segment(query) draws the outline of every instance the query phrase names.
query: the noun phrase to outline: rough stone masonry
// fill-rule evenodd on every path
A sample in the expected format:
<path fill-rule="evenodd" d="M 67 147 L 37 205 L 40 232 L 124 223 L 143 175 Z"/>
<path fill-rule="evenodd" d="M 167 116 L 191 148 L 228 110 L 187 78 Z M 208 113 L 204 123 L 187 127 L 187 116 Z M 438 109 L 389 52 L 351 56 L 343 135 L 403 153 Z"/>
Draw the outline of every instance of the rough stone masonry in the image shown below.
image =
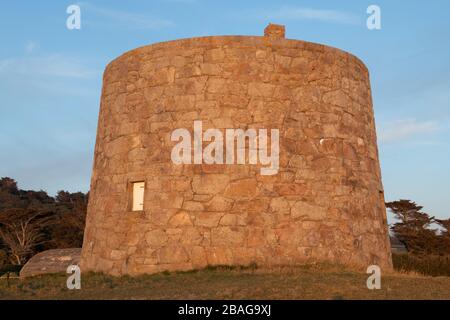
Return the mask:
<path fill-rule="evenodd" d="M 100 271 L 115 275 L 149 273 L 200 268 L 210 265 L 291 265 L 309 262 L 326 261 L 365 268 L 375 263 L 384 270 L 392 268 L 368 71 L 362 62 L 352 55 L 334 48 L 302 41 L 284 39 L 284 26 L 268 25 L 263 36 L 218 36 L 184 39 L 145 46 L 126 53 L 109 64 L 105 70 L 86 228 L 81 260 L 81 271 Z M 170 157 L 175 144 L 170 135 L 179 128 L 191 128 L 194 121 L 202 121 L 203 131 L 212 128 L 222 130 L 229 128 L 279 130 L 279 171 L 272 175 L 260 175 L 261 164 L 240 164 L 174 163 Z M 134 211 L 134 185 L 138 182 L 142 192 L 141 209 Z"/>

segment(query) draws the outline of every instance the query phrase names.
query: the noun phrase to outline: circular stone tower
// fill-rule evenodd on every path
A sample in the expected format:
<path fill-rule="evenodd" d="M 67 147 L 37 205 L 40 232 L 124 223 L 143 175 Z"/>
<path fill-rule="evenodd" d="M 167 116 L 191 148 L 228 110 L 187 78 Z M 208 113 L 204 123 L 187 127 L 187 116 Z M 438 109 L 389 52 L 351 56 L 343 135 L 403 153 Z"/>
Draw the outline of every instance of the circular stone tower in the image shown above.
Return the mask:
<path fill-rule="evenodd" d="M 102 271 L 113 275 L 151 273 L 167 270 L 186 270 L 213 265 L 291 265 L 314 261 L 325 261 L 364 268 L 375 263 L 386 270 L 392 267 L 368 72 L 363 63 L 352 55 L 334 48 L 302 41 L 284 39 L 284 26 L 268 25 L 263 36 L 219 36 L 185 39 L 149 45 L 126 53 L 109 64 L 105 70 L 89 204 L 81 263 L 82 270 Z"/>

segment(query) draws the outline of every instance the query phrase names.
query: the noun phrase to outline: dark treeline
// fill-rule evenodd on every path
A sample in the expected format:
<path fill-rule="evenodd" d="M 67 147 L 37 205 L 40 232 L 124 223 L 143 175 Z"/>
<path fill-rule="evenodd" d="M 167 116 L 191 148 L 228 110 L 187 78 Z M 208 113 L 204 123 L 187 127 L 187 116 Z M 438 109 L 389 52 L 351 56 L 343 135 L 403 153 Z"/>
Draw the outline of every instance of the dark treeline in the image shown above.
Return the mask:
<path fill-rule="evenodd" d="M 37 253 L 48 249 L 81 247 L 82 245 L 88 195 L 83 193 L 72 193 L 61 191 L 53 198 L 43 191 L 28 191 L 19 189 L 15 180 L 3 177 L 0 181 L 0 267 L 7 265 L 22 265 L 32 256 Z"/>

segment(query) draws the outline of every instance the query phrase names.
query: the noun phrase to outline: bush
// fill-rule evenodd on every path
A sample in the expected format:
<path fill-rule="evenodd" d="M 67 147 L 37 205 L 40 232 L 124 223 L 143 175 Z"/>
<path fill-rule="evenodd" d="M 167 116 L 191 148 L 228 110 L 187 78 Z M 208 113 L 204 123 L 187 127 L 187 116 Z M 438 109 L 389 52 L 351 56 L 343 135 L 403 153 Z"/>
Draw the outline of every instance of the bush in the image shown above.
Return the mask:
<path fill-rule="evenodd" d="M 14 265 L 8 264 L 9 265 L 4 265 L 0 270 L 0 276 L 6 273 L 16 273 L 18 275 L 21 270 L 23 266 Z"/>
<path fill-rule="evenodd" d="M 392 254 L 393 262 L 395 270 L 402 272 L 416 272 L 424 275 L 435 276 L 450 276 L 450 256 L 446 256 L 428 255 L 419 256 L 408 254 Z"/>
<path fill-rule="evenodd" d="M 0 269 L 1 269 L 6 265 L 8 264 L 8 256 L 6 252 L 6 251 L 0 249 Z"/>

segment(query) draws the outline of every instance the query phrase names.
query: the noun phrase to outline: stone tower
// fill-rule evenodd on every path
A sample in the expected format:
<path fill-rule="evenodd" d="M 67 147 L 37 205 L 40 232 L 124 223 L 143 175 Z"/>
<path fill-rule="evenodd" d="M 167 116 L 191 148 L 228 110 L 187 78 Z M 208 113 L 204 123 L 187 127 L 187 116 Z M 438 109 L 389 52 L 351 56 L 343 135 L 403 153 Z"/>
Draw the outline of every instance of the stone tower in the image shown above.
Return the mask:
<path fill-rule="evenodd" d="M 185 39 L 149 45 L 126 53 L 107 65 L 104 77 L 89 204 L 81 263 L 82 270 L 102 271 L 113 275 L 151 273 L 167 270 L 186 270 L 213 265 L 286 265 L 317 261 L 326 261 L 365 268 L 376 263 L 386 270 L 392 267 L 368 71 L 360 59 L 338 49 L 302 41 L 284 39 L 284 26 L 268 25 L 263 36 L 217 36 Z M 201 154 L 212 141 L 205 138 L 208 129 L 223 134 L 223 145 L 224 159 L 231 155 L 233 161 L 207 162 Z M 261 153 L 255 152 L 253 162 L 250 158 L 254 147 L 261 151 L 263 133 L 268 133 L 269 146 L 279 145 L 279 152 L 268 147 L 266 154 L 277 154 L 278 166 L 269 174 L 264 174 Z M 174 149 L 178 142 L 173 135 L 181 128 L 192 136 L 193 148 L 182 163 L 173 159 Z M 245 136 L 244 145 L 225 143 L 226 130 L 233 129 L 258 134 Z M 242 150 L 244 156 L 240 162 L 236 158 Z"/>

